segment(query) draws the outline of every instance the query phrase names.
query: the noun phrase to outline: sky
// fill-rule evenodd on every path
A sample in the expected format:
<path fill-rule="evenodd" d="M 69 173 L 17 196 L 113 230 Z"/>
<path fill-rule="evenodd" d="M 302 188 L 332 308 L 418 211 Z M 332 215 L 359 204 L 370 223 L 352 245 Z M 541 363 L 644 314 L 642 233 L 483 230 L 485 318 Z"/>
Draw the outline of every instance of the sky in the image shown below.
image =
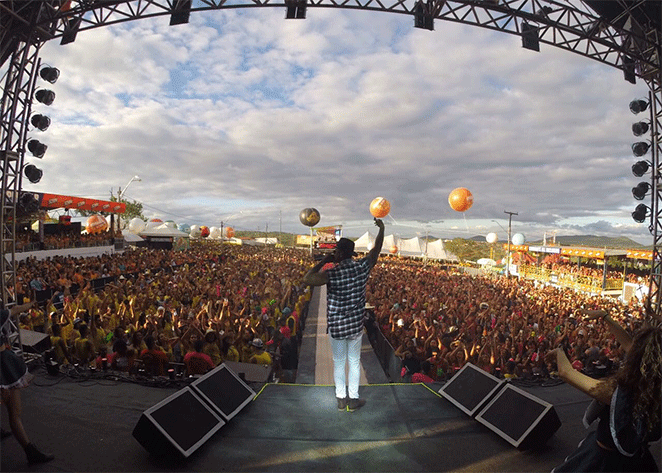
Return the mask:
<path fill-rule="evenodd" d="M 632 115 L 628 102 L 648 95 L 646 83 L 626 83 L 620 70 L 544 44 L 539 53 L 521 48 L 520 37 L 438 20 L 433 31 L 416 29 L 409 15 L 309 7 L 306 20 L 285 20 L 282 8 L 192 12 L 189 24 L 169 27 L 167 15 L 81 32 L 74 43 L 62 47 L 57 39 L 43 45 L 41 61 L 62 71 L 57 84 L 37 83 L 57 94 L 51 107 L 35 102 L 32 112 L 50 115 L 52 122 L 47 132 L 31 131 L 29 136 L 49 145 L 44 159 L 25 158 L 43 170 L 43 178 L 35 185 L 24 179 L 24 190 L 106 199 L 122 187 L 125 198 L 143 203 L 145 216 L 194 225 L 230 226 L 237 230 L 307 234 L 310 230 L 299 222 L 299 211 L 310 206 L 321 212 L 320 226 L 343 225 L 343 236 L 358 237 L 366 231 L 377 233 L 368 206 L 379 195 L 392 203 L 385 230 L 402 238 L 429 235 L 441 238 L 471 237 L 494 232 L 505 241 L 512 211 L 511 233 L 522 233 L 528 242 L 542 239 L 545 234 L 629 237 L 642 244 L 653 244 L 647 225 L 634 222 L 630 214 L 638 203 L 630 192 L 641 180 L 630 173 L 633 162 L 631 124 L 645 117 Z M 448 204 L 448 194 L 457 187 L 469 188 L 475 201 L 469 210 L 457 213 Z"/>

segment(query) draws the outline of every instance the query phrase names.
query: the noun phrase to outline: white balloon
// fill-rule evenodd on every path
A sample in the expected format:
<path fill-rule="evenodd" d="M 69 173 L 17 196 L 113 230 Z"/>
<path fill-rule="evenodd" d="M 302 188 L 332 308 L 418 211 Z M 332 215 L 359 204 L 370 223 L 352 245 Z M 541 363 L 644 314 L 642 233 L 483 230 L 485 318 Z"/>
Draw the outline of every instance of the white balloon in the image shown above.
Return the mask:
<path fill-rule="evenodd" d="M 512 244 L 517 245 L 521 245 L 525 242 L 525 238 L 523 234 L 519 233 L 517 233 L 512 236 Z"/>
<path fill-rule="evenodd" d="M 199 225 L 192 225 L 190 228 L 190 233 L 191 237 L 197 238 L 201 236 L 201 229 Z"/>
<path fill-rule="evenodd" d="M 487 243 L 492 244 L 497 242 L 498 238 L 497 234 L 493 232 L 491 232 L 486 235 L 486 239 Z"/>
<path fill-rule="evenodd" d="M 212 227 L 209 228 L 210 233 L 209 234 L 209 238 L 216 239 L 220 238 L 221 237 L 221 233 L 220 228 L 212 226 Z"/>
<path fill-rule="evenodd" d="M 146 222 L 145 222 L 141 219 L 137 217 L 134 218 L 130 220 L 128 228 L 130 232 L 137 234 L 143 231 L 146 227 Z"/>

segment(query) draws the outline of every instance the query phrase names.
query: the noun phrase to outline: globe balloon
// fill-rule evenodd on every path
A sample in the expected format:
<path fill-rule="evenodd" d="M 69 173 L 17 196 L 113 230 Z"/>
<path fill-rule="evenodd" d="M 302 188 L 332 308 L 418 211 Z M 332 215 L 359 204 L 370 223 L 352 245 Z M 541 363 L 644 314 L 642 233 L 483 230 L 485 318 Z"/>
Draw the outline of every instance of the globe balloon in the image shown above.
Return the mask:
<path fill-rule="evenodd" d="M 372 216 L 380 219 L 385 217 L 389 214 L 390 210 L 390 202 L 383 197 L 376 197 L 371 203 L 369 209 Z"/>
<path fill-rule="evenodd" d="M 213 226 L 209 228 L 209 238 L 213 239 L 217 239 L 221 237 L 221 232 L 220 228 Z"/>
<path fill-rule="evenodd" d="M 201 230 L 200 226 L 196 225 L 192 225 L 190 228 L 190 236 L 194 238 L 199 238 L 201 235 Z"/>
<path fill-rule="evenodd" d="M 520 246 L 518 245 L 520 245 L 524 244 L 525 240 L 525 239 L 524 235 L 520 233 L 517 233 L 512 236 L 512 244 Z"/>
<path fill-rule="evenodd" d="M 233 238 L 235 234 L 234 229 L 231 227 L 226 227 L 223 229 L 224 237 L 229 238 Z"/>
<path fill-rule="evenodd" d="M 106 219 L 101 215 L 96 214 L 91 216 L 87 220 L 86 225 L 86 229 L 88 233 L 92 234 L 101 233 L 108 229 L 108 223 Z"/>
<path fill-rule="evenodd" d="M 312 227 L 318 224 L 320 220 L 320 214 L 316 209 L 312 208 L 304 208 L 300 213 L 299 217 L 302 224 L 306 226 Z"/>
<path fill-rule="evenodd" d="M 128 226 L 129 231 L 135 234 L 137 234 L 143 231 L 146 227 L 146 222 L 141 219 L 137 217 L 136 217 L 132 219 L 131 219 Z"/>
<path fill-rule="evenodd" d="M 398 251 L 398 247 L 394 245 L 389 248 L 389 252 L 392 254 L 396 254 Z"/>
<path fill-rule="evenodd" d="M 459 212 L 463 212 L 467 210 L 472 206 L 473 202 L 473 197 L 470 191 L 465 188 L 461 187 L 453 190 L 449 195 L 448 199 L 450 207 L 454 210 Z"/>
<path fill-rule="evenodd" d="M 206 226 L 202 226 L 200 227 L 201 235 L 199 235 L 203 238 L 207 238 L 209 236 L 210 232 L 209 228 Z"/>
<path fill-rule="evenodd" d="M 492 244 L 496 243 L 498 239 L 497 233 L 491 232 L 486 235 L 486 239 L 487 243 Z"/>
<path fill-rule="evenodd" d="M 191 231 L 191 226 L 187 224 L 183 223 L 178 225 L 178 230 L 185 233 L 190 233 Z"/>

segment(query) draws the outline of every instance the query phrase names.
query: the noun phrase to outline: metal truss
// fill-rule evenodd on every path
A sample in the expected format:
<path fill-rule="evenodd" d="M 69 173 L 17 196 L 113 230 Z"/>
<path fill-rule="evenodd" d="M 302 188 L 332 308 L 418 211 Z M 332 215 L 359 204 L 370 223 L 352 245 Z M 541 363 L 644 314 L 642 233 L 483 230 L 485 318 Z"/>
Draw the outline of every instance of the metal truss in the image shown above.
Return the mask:
<path fill-rule="evenodd" d="M 213 10 L 275 7 L 283 10 L 287 19 L 305 19 L 307 9 L 322 8 L 336 8 L 386 12 L 414 16 L 413 26 L 433 30 L 437 21 L 446 21 L 471 25 L 522 37 L 523 44 L 537 51 L 541 44 L 556 47 L 622 70 L 626 79 L 632 82 L 638 77 L 648 84 L 650 92 L 652 139 L 652 202 L 650 210 L 654 252 L 649 301 L 651 311 L 658 315 L 662 312 L 658 301 L 662 301 L 662 193 L 659 134 L 662 130 L 662 95 L 660 67 L 662 18 L 648 18 L 647 3 L 658 0 L 611 0 L 617 7 L 618 16 L 608 20 L 598 15 L 590 6 L 600 3 L 592 0 L 70 0 L 1 0 L 0 5 L 0 68 L 11 57 L 2 102 L 0 137 L 0 152 L 3 159 L 2 194 L 2 242 L 4 251 L 11 252 L 11 262 L 4 261 L 0 273 L 4 301 L 7 301 L 7 286 L 14 283 L 14 232 L 17 198 L 20 193 L 20 171 L 23 163 L 25 136 L 38 60 L 35 55 L 44 42 L 60 38 L 61 45 L 73 42 L 78 33 L 95 28 L 146 18 L 170 16 L 170 25 L 186 23 L 191 13 Z"/>

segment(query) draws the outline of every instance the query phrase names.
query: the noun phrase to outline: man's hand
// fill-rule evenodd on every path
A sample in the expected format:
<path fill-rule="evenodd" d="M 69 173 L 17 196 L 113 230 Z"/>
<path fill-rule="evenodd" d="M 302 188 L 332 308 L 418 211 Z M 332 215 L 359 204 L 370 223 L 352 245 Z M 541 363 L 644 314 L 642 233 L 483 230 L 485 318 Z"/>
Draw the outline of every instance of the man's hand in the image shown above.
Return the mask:
<path fill-rule="evenodd" d="M 382 220 L 380 219 L 374 218 L 375 225 L 381 229 L 384 229 L 384 224 Z"/>

